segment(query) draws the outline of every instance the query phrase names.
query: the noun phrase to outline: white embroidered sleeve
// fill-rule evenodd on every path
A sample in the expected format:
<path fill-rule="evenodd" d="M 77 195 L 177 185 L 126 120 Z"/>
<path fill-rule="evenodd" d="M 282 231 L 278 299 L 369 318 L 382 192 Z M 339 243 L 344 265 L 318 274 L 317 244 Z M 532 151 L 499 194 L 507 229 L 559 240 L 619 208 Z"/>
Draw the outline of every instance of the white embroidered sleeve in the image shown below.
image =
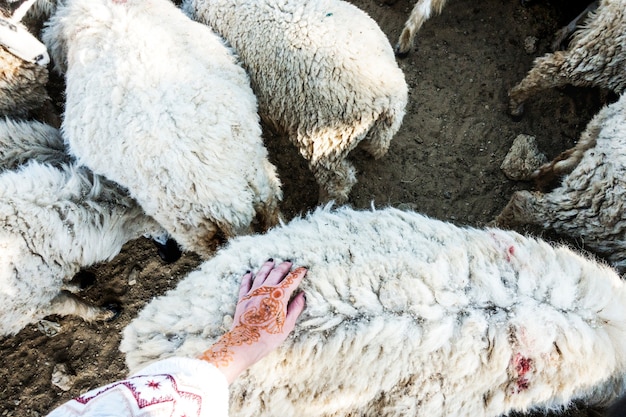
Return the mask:
<path fill-rule="evenodd" d="M 50 413 L 48 417 L 88 416 L 93 417 L 115 416 L 152 417 L 162 416 L 189 417 L 228 417 L 228 384 L 223 374 L 212 365 L 199 359 L 181 358 L 169 358 L 151 364 L 126 380 L 115 382 L 88 392 L 62 405 Z"/>

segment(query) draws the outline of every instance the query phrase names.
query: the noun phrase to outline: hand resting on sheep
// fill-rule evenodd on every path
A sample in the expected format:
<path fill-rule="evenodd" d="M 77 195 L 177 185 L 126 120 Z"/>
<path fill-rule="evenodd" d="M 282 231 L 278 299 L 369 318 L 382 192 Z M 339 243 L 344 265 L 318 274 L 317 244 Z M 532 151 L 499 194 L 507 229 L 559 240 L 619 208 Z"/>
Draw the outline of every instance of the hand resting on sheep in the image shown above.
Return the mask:
<path fill-rule="evenodd" d="M 255 271 L 270 257 L 277 261 L 288 259 L 309 269 L 300 286 L 308 303 L 291 336 L 280 348 L 250 368 L 231 385 L 230 416 L 448 416 L 495 417 L 515 411 L 550 410 L 566 406 L 576 399 L 610 400 L 624 388 L 615 385 L 626 367 L 626 285 L 613 269 L 562 246 L 497 229 L 462 228 L 414 213 L 391 209 L 358 212 L 346 207 L 335 210 L 321 208 L 304 218 L 296 219 L 263 235 L 236 238 L 178 284 L 176 288 L 150 302 L 125 329 L 120 347 L 131 373 L 161 358 L 176 356 L 194 357 L 230 327 L 238 296 L 239 278 L 247 270 Z"/>

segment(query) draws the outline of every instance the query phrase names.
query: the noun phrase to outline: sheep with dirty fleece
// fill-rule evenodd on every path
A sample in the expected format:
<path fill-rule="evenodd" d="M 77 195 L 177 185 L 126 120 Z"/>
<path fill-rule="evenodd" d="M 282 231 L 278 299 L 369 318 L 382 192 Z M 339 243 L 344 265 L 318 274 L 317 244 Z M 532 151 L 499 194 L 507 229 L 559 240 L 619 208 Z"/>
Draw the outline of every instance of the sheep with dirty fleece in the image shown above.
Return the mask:
<path fill-rule="evenodd" d="M 599 87 L 611 90 L 619 94 L 626 88 L 626 27 L 626 0 L 602 0 L 596 10 L 589 13 L 583 25 L 576 30 L 566 50 L 553 52 L 535 59 L 533 67 L 522 80 L 509 91 L 509 113 L 515 117 L 520 117 L 524 110 L 524 104 L 529 98 L 546 89 L 571 85 L 581 87 Z"/>
<path fill-rule="evenodd" d="M 514 193 L 509 202 L 494 221 L 499 227 L 514 227 L 527 224 L 538 225 L 545 229 L 551 229 L 564 236 L 580 240 L 585 247 L 604 257 L 623 273 L 626 269 L 626 95 L 622 95 L 618 101 L 603 108 L 588 124 L 576 145 L 541 167 L 532 174 L 535 180 L 563 176 L 559 186 L 548 192 L 522 190 Z"/>
<path fill-rule="evenodd" d="M 19 148 L 33 157 L 28 162 L 10 152 L 2 153 L 0 180 L 0 320 L 0 336 L 15 334 L 27 325 L 52 314 L 65 315 L 77 315 L 88 321 L 111 319 L 119 313 L 119 306 L 96 307 L 72 294 L 80 288 L 69 283 L 80 269 L 111 259 L 118 254 L 125 243 L 146 234 L 156 237 L 165 234 L 164 230 L 151 218 L 116 184 L 92 174 L 87 168 L 78 166 L 65 154 L 59 151 L 58 145 L 63 143 L 60 133 L 56 129 L 44 128 L 39 122 L 11 122 L 0 129 L 3 135 L 14 126 L 18 128 L 10 141 L 0 139 L 1 144 L 15 143 L 20 136 L 23 140 Z M 51 148 L 46 150 L 42 135 L 47 129 Z"/>
<path fill-rule="evenodd" d="M 46 89 L 49 74 L 46 66 L 24 60 L 15 55 L 2 45 L 2 39 L 0 39 L 0 116 L 28 117 L 34 115 L 39 116 L 50 122 L 58 119 L 55 114 L 50 114 L 51 104 L 51 99 Z M 15 22 L 8 20 L 3 20 L 4 23 L 19 27 L 24 31 L 28 30 L 19 22 Z M 11 18 L 9 10 L 0 9 L 0 18 L 7 19 Z"/>
<path fill-rule="evenodd" d="M 307 162 L 320 188 L 320 201 L 332 199 L 341 204 L 347 200 L 351 189 L 357 181 L 355 168 L 346 158 L 359 144 L 376 159 L 385 155 L 395 134 L 400 129 L 408 98 L 408 89 L 403 73 L 397 65 L 391 45 L 377 23 L 364 12 L 352 4 L 339 0 L 293 1 L 241 0 L 185 0 L 181 6 L 191 17 L 210 26 L 230 43 L 250 75 L 252 87 L 258 97 L 260 117 L 277 133 L 286 134 Z"/>
<path fill-rule="evenodd" d="M 278 205 L 282 197 L 280 181 L 263 145 L 256 101 L 247 76 L 230 49 L 206 26 L 192 21 L 168 0 L 67 0 L 57 8 L 42 34 L 57 68 L 66 74 L 66 102 L 62 130 L 70 151 L 84 165 L 127 188 L 147 213 L 155 218 L 183 248 L 208 258 L 225 238 L 250 231 L 253 225 L 260 232 L 278 222 Z"/>
<path fill-rule="evenodd" d="M 498 416 L 515 411 L 556 409 L 591 394 L 595 400 L 612 400 L 610 379 L 623 374 L 626 364 L 626 286 L 613 269 L 564 247 L 498 229 L 463 228 L 414 213 L 391 208 L 361 212 L 345 207 L 334 210 L 326 207 L 273 229 L 265 235 L 237 237 L 167 293 L 151 301 L 124 330 L 120 348 L 132 373 L 159 359 L 174 356 L 195 357 L 231 327 L 241 277 L 248 270 L 257 271 L 266 259 L 290 260 L 297 266 L 307 266 L 308 272 L 301 285 L 307 304 L 292 335 L 279 349 L 252 367 L 231 385 L 230 415 L 234 417 L 268 415 L 330 416 Z"/>

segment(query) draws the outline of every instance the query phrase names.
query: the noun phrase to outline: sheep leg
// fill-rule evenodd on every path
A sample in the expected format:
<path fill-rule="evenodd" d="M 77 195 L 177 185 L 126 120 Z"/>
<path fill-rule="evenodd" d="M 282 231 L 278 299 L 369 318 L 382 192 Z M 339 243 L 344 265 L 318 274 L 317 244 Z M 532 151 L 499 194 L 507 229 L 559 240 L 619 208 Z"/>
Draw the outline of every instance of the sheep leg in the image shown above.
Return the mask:
<path fill-rule="evenodd" d="M 352 164 L 344 159 L 331 163 L 328 161 L 319 161 L 315 164 L 311 164 L 310 167 L 320 187 L 319 198 L 320 203 L 326 202 L 333 200 L 338 204 L 342 204 L 346 202 L 351 189 L 357 181 L 356 176 L 356 170 Z"/>
<path fill-rule="evenodd" d="M 53 314 L 61 316 L 65 316 L 72 315 L 80 317 L 87 322 L 98 321 L 109 321 L 118 317 L 121 311 L 118 305 L 109 305 L 102 307 L 98 307 L 91 304 L 71 293 L 67 291 L 60 291 L 51 302 L 47 314 L 49 315 Z"/>
<path fill-rule="evenodd" d="M 400 58 L 405 58 L 413 45 L 416 32 L 421 28 L 423 24 L 431 15 L 434 10 L 438 14 L 440 14 L 443 7 L 447 0 L 418 0 L 404 25 L 404 27 L 395 48 L 396 56 Z"/>
<path fill-rule="evenodd" d="M 596 117 L 590 121 L 586 129 L 581 135 L 580 139 L 575 146 L 561 153 L 550 162 L 543 165 L 533 172 L 531 177 L 536 183 L 537 187 L 541 189 L 546 184 L 550 183 L 558 176 L 562 176 L 568 174 L 573 171 L 582 159 L 586 151 L 596 146 L 597 139 L 605 119 Z"/>
<path fill-rule="evenodd" d="M 277 201 L 271 201 L 269 202 L 262 202 L 255 207 L 256 215 L 254 225 L 255 232 L 260 233 L 264 233 L 272 227 L 277 225 L 281 219 L 281 213 Z"/>
<path fill-rule="evenodd" d="M 512 117 L 520 117 L 523 112 L 523 104 L 528 98 L 543 90 L 556 87 L 563 86 L 571 82 L 562 69 L 567 60 L 568 54 L 564 51 L 558 51 L 536 59 L 533 67 L 528 73 L 525 78 L 521 81 L 509 91 L 509 112 Z"/>
<path fill-rule="evenodd" d="M 541 208 L 540 199 L 541 201 L 541 194 L 537 192 L 531 192 L 524 190 L 515 192 L 508 203 L 498 216 L 494 219 L 494 226 L 506 228 L 512 227 L 517 225 L 530 224 L 540 224 L 544 222 L 543 216 L 544 212 Z"/>
<path fill-rule="evenodd" d="M 367 152 L 375 159 L 379 159 L 386 155 L 388 151 L 395 132 L 398 130 L 401 119 L 388 113 L 380 116 L 369 131 L 367 137 L 360 142 L 358 146 Z"/>

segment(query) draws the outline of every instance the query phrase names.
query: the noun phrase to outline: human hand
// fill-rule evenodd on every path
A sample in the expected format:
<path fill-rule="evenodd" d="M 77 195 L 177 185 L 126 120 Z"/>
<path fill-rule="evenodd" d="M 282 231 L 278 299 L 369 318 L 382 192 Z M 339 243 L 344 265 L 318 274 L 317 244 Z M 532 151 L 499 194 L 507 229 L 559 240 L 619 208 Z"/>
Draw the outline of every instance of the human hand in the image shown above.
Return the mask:
<path fill-rule="evenodd" d="M 229 383 L 233 382 L 239 374 L 282 344 L 289 334 L 294 329 L 296 320 L 302 312 L 305 306 L 304 294 L 300 291 L 289 301 L 292 295 L 306 274 L 306 268 L 300 267 L 289 273 L 292 263 L 287 261 L 274 267 L 274 261 L 270 260 L 263 265 L 255 276 L 250 272 L 244 275 L 240 286 L 239 297 L 231 330 L 225 334 L 199 357 L 214 365 L 224 373 Z"/>

